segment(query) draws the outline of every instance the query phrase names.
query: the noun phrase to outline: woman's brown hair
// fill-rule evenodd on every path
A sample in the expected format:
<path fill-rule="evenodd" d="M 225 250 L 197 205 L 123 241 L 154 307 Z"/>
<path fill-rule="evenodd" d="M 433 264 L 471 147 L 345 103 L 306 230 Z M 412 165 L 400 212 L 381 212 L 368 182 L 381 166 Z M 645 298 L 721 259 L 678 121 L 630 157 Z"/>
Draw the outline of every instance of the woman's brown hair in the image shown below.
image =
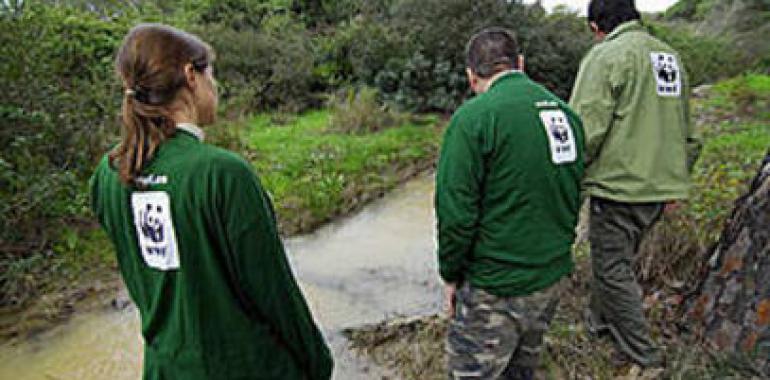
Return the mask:
<path fill-rule="evenodd" d="M 175 133 L 175 125 L 171 118 L 172 106 L 187 81 L 185 66 L 191 64 L 194 70 L 203 73 L 213 60 L 213 53 L 209 46 L 193 35 L 168 26 L 156 24 L 142 24 L 133 28 L 125 38 L 118 52 L 115 65 L 117 73 L 124 84 L 125 90 L 122 107 L 122 140 L 115 150 L 109 154 L 111 165 L 117 169 L 122 182 L 128 185 L 140 185 L 135 181 L 144 167 L 153 157 L 161 143 Z"/>

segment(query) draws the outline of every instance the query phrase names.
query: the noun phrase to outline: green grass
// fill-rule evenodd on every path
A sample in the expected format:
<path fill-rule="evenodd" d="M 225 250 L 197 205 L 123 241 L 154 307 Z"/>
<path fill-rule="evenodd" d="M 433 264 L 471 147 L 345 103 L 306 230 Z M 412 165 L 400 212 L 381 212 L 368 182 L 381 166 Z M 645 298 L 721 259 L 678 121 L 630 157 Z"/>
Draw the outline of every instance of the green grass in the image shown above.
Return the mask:
<path fill-rule="evenodd" d="M 265 186 L 272 194 L 283 231 L 290 234 L 309 230 L 337 215 L 344 214 L 388 190 L 421 169 L 431 165 L 437 153 L 440 134 L 435 117 L 419 125 L 412 123 L 369 134 L 352 134 L 336 132 L 329 125 L 330 111 L 314 111 L 296 118 L 285 125 L 273 125 L 270 115 L 260 115 L 250 120 L 242 133 L 247 149 L 246 156 L 253 163 Z"/>
<path fill-rule="evenodd" d="M 733 122 L 738 119 L 763 121 L 766 125 L 770 119 L 770 75 L 756 74 L 749 73 L 718 83 L 712 88 L 708 97 L 697 104 L 696 109 L 714 115 L 717 121 L 729 121 Z M 725 132 L 724 127 L 729 127 L 729 125 L 714 123 L 706 127 L 705 134 Z"/>

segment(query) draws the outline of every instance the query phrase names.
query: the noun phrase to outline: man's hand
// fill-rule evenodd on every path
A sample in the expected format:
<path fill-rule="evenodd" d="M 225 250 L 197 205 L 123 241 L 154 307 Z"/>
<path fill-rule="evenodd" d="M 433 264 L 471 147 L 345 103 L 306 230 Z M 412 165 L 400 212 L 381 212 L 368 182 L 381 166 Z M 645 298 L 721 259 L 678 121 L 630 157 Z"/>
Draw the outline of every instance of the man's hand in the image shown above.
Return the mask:
<path fill-rule="evenodd" d="M 664 209 L 664 214 L 668 215 L 676 211 L 680 208 L 681 204 L 677 201 L 670 201 L 665 204 Z"/>
<path fill-rule="evenodd" d="M 444 287 L 444 307 L 445 311 L 449 318 L 453 318 L 455 313 L 456 307 L 456 284 L 452 283 L 446 283 Z"/>

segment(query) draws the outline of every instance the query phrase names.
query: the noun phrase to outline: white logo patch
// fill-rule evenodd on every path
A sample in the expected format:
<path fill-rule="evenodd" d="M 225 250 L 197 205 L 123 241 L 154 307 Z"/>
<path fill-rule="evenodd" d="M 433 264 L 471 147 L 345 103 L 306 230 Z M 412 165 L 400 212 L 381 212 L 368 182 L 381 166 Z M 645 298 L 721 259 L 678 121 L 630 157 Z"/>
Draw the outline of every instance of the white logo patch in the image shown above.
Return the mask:
<path fill-rule="evenodd" d="M 133 193 L 131 201 L 133 210 L 134 221 L 139 244 L 139 248 L 146 264 L 150 267 L 164 271 L 178 269 L 180 265 L 173 221 L 171 216 L 170 199 L 167 193 L 159 191 L 152 192 L 141 192 Z"/>
<path fill-rule="evenodd" d="M 577 157 L 577 149 L 573 132 L 568 120 L 566 116 L 562 110 L 557 109 L 555 110 L 545 110 L 540 112 L 540 117 L 548 137 L 552 160 L 555 165 L 574 162 Z"/>
<path fill-rule="evenodd" d="M 656 79 L 656 88 L 659 96 L 676 97 L 680 96 L 681 92 L 681 72 L 676 58 L 673 54 L 662 52 L 650 52 L 653 72 Z"/>

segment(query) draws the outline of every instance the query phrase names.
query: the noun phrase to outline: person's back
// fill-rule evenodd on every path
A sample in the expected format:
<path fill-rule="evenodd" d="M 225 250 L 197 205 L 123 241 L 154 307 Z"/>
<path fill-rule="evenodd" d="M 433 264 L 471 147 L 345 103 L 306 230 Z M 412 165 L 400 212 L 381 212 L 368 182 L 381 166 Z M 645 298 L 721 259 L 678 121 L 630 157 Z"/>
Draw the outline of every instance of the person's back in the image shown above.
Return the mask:
<path fill-rule="evenodd" d="M 592 280 L 590 304 L 586 311 L 585 322 L 589 331 L 597 334 L 608 331 L 622 354 L 646 369 L 645 376 L 656 377 L 662 370 L 662 354 L 651 336 L 642 308 L 641 290 L 633 267 L 643 237 L 661 218 L 665 210 L 675 207 L 677 201 L 688 198 L 689 173 L 698 155 L 699 143 L 689 124 L 688 84 L 682 61 L 673 49 L 650 35 L 641 23 L 641 16 L 632 0 L 592 0 L 588 7 L 588 22 L 599 42 L 587 55 L 581 64 L 570 104 L 583 121 L 586 134 L 586 176 L 583 189 L 590 198 L 589 238 L 591 247 Z"/>
<path fill-rule="evenodd" d="M 127 87 L 124 105 L 124 141 L 102 159 L 91 181 L 92 206 L 97 217 L 115 246 L 120 270 L 127 288 L 140 313 L 144 341 L 144 379 L 327 379 L 331 376 L 332 363 L 328 349 L 314 322 L 294 279 L 278 234 L 270 201 L 248 163 L 234 154 L 202 143 L 202 130 L 186 120 L 204 123 L 212 122 L 216 101 L 210 98 L 213 85 L 208 54 L 202 42 L 184 32 L 158 25 L 143 25 L 132 30 L 118 56 L 118 70 Z M 151 56 L 159 42 L 182 58 Z M 154 87 L 151 80 L 131 76 L 136 72 L 155 72 L 154 78 L 167 85 Z M 176 88 L 157 78 L 173 76 L 185 66 Z M 186 108 L 183 104 L 193 105 L 184 116 L 169 110 Z M 150 60 L 162 68 L 143 65 Z M 186 103 L 175 103 L 184 97 Z"/>
<path fill-rule="evenodd" d="M 582 69 L 577 79 L 571 102 L 574 109 L 579 110 L 581 117 L 604 128 L 587 128 L 587 159 L 590 164 L 587 168 L 585 184 L 588 193 L 595 196 L 625 202 L 648 202 L 686 198 L 689 190 L 689 168 L 695 157 L 689 157 L 684 140 L 690 137 L 688 93 L 688 82 L 678 54 L 669 46 L 649 34 L 639 21 L 630 21 L 619 26 L 589 52 L 581 65 Z M 613 99 L 612 103 L 604 104 L 604 99 Z"/>
<path fill-rule="evenodd" d="M 538 363 L 543 337 L 554 314 L 566 283 L 564 279 L 573 269 L 571 251 L 579 207 L 579 187 L 583 171 L 583 133 L 580 122 L 564 103 L 516 69 L 522 67 L 515 36 L 502 28 L 489 28 L 475 35 L 468 44 L 468 76 L 471 87 L 478 95 L 456 111 L 445 134 L 437 172 L 435 205 L 438 225 L 438 250 L 439 272 L 444 281 L 447 312 L 452 318 L 447 339 L 449 377 L 457 379 L 489 379 L 507 376 L 514 378 L 531 378 Z"/>
<path fill-rule="evenodd" d="M 470 141 L 479 143 L 481 160 L 471 172 L 478 184 L 480 212 L 478 216 L 478 234 L 471 249 L 467 275 L 471 284 L 499 295 L 511 296 L 528 294 L 548 286 L 572 270 L 571 247 L 574 240 L 579 204 L 580 179 L 583 173 L 582 159 L 583 141 L 581 122 L 562 101 L 520 72 L 511 72 L 497 79 L 486 92 L 469 101 L 457 111 L 451 127 L 447 132 L 447 139 L 451 139 L 453 134 L 465 134 Z M 438 186 L 443 189 L 461 186 L 466 182 L 448 175 L 439 179 Z M 443 151 L 442 157 L 458 158 L 450 148 Z M 439 170 L 454 171 L 441 163 Z M 467 162 L 474 162 L 478 158 L 467 156 Z"/>

